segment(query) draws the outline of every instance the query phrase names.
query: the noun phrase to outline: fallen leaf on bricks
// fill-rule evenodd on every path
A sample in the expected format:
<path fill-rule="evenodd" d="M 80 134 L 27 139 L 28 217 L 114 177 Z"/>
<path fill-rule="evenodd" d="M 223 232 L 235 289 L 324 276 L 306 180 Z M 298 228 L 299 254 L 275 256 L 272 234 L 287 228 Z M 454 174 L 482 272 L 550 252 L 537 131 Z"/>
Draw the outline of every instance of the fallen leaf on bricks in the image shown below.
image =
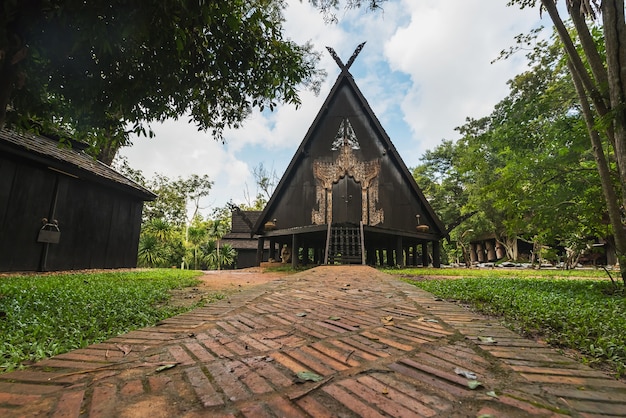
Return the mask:
<path fill-rule="evenodd" d="M 157 372 L 161 372 L 175 367 L 178 363 L 172 363 L 174 364 L 169 364 L 163 365 L 157 368 L 156 371 Z"/>
<path fill-rule="evenodd" d="M 392 326 L 394 325 L 393 318 L 392 316 L 384 316 L 386 317 L 381 317 L 381 323 L 385 326 Z"/>
<path fill-rule="evenodd" d="M 323 377 L 315 373 L 308 371 L 302 371 L 297 373 L 297 378 L 301 381 L 303 382 L 308 381 L 318 382 L 324 379 L 323 378 Z"/>
<path fill-rule="evenodd" d="M 121 351 L 122 351 L 124 356 L 128 355 L 132 350 L 132 346 L 128 345 L 115 344 L 116 348 L 117 348 Z"/>
<path fill-rule="evenodd" d="M 477 379 L 477 377 L 476 373 L 460 368 L 459 369 L 458 367 L 454 369 L 454 372 L 457 374 L 473 380 Z"/>
<path fill-rule="evenodd" d="M 468 387 L 472 390 L 476 389 L 481 386 L 482 386 L 482 383 L 476 380 L 471 380 L 467 382 Z"/>

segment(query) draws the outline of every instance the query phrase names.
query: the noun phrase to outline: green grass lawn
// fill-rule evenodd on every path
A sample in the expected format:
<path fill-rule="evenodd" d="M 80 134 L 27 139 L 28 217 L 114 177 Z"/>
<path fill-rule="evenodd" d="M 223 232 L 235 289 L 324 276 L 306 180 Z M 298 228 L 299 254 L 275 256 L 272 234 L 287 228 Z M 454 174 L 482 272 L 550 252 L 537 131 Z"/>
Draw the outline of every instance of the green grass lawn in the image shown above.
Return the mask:
<path fill-rule="evenodd" d="M 570 279 L 563 277 L 559 271 L 540 271 L 547 277 L 536 278 L 538 271 L 482 270 L 459 270 L 467 272 L 464 276 L 476 275 L 472 277 L 450 280 L 411 280 L 410 275 L 445 275 L 449 270 L 433 269 L 432 273 L 418 270 L 399 270 L 386 272 L 403 275 L 406 281 L 443 298 L 457 300 L 468 304 L 480 312 L 501 317 L 507 326 L 525 335 L 542 336 L 551 344 L 558 347 L 576 349 L 582 354 L 584 362 L 608 364 L 619 378 L 626 372 L 626 295 L 621 283 L 616 289 L 604 272 L 596 272 L 597 277 L 604 277 L 604 280 L 582 279 Z M 572 276 L 581 277 L 581 272 L 593 278 L 592 271 L 580 271 L 566 272 Z"/>
<path fill-rule="evenodd" d="M 152 325 L 159 321 L 189 309 L 168 307 L 169 290 L 196 285 L 201 272 L 172 269 L 153 269 L 149 270 L 118 272 L 32 275 L 0 277 L 0 373 L 19 368 L 22 363 L 37 360 L 95 343 L 131 330 Z"/>

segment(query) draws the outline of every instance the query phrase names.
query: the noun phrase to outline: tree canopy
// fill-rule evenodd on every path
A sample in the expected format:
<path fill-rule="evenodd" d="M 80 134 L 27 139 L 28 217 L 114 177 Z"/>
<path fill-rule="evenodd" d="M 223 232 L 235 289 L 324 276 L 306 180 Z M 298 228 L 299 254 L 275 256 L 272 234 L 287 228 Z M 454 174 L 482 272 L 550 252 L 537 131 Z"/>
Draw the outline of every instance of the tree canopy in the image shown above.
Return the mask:
<path fill-rule="evenodd" d="M 521 7 L 532 7 L 539 4 L 542 11 L 546 11 L 552 21 L 561 43 L 586 127 L 600 181 L 609 220 L 613 231 L 617 255 L 621 271 L 622 280 L 626 285 L 626 230 L 623 220 L 622 211 L 626 206 L 626 71 L 626 19 L 624 5 L 624 0 L 566 0 L 565 5 L 573 26 L 567 26 L 560 15 L 556 0 L 511 0 L 509 4 L 517 4 Z M 596 42 L 595 34 L 601 34 L 602 42 Z M 613 181 L 617 176 L 617 186 Z"/>
<path fill-rule="evenodd" d="M 454 225 L 456 220 L 472 214 L 451 234 L 454 239 L 467 238 L 495 237 L 507 250 L 509 258 L 516 259 L 514 243 L 518 237 L 537 244 L 582 249 L 591 238 L 609 238 L 611 232 L 608 226 L 606 203 L 601 198 L 601 186 L 578 98 L 558 38 L 553 38 L 551 43 L 539 42 L 528 55 L 531 69 L 509 81 L 510 89 L 508 96 L 498 103 L 490 115 L 479 119 L 470 119 L 458 129 L 461 136 L 456 142 L 445 141 L 434 150 L 426 153 L 422 159 L 422 164 L 414 170 L 414 175 L 446 225 Z"/>
<path fill-rule="evenodd" d="M 238 127 L 253 108 L 273 108 L 277 102 L 299 104 L 298 89 L 304 87 L 318 88 L 323 73 L 315 68 L 318 57 L 310 44 L 299 45 L 283 36 L 283 2 L 276 0 L 187 1 L 183 0 L 113 0 L 105 2 L 90 2 L 71 0 L 5 0 L 0 11 L 0 127 L 7 121 L 18 125 L 61 126 L 75 135 L 108 136 L 104 142 L 124 141 L 128 130 L 146 133 L 146 123 L 189 115 L 199 129 L 210 129 L 218 139 L 225 127 Z"/>

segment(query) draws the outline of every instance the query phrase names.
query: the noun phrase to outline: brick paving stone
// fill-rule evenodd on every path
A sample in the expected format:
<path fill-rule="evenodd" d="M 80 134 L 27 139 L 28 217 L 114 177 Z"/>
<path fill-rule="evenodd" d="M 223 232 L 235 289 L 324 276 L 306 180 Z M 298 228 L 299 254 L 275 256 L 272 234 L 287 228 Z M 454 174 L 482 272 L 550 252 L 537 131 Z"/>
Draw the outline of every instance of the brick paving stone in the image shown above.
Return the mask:
<path fill-rule="evenodd" d="M 177 363 L 184 365 L 190 365 L 196 363 L 191 357 L 181 346 L 177 345 L 175 346 L 171 346 L 167 349 L 169 353 Z"/>
<path fill-rule="evenodd" d="M 363 400 L 337 385 L 331 385 L 324 387 L 324 391 L 331 396 L 344 405 L 359 416 L 373 418 L 380 418 L 385 417 L 377 410 L 368 404 L 368 402 Z"/>
<path fill-rule="evenodd" d="M 368 385 L 369 381 L 348 379 L 338 382 L 339 385 L 375 406 L 380 410 L 389 415 L 395 417 L 420 417 L 418 413 L 407 408 L 388 395 L 389 393 L 388 389 L 384 388 L 380 390 L 373 388 Z"/>
<path fill-rule="evenodd" d="M 218 392 L 214 388 L 200 367 L 194 367 L 184 371 L 193 389 L 204 407 L 219 406 L 225 404 Z"/>
<path fill-rule="evenodd" d="M 81 407 L 84 395 L 84 391 L 75 391 L 73 392 L 67 392 L 63 394 L 59 400 L 53 413 L 52 414 L 52 418 L 70 418 L 79 417 L 81 411 Z"/>
<path fill-rule="evenodd" d="M 283 417 L 344 417 L 367 416 L 476 417 L 482 414 L 515 418 L 530 416 L 547 417 L 568 415 L 573 417 L 622 416 L 626 408 L 626 385 L 559 354 L 542 343 L 524 339 L 492 319 L 472 312 L 463 306 L 436 299 L 428 293 L 369 267 L 318 267 L 262 286 L 243 289 L 225 299 L 146 328 L 40 362 L 25 370 L 0 375 L 0 416 L 9 418 L 25 416 L 110 417 Z M 476 373 L 483 386 L 472 391 L 467 385 L 468 379 L 454 372 L 457 367 Z M 312 371 L 324 379 L 316 382 L 295 379 L 298 372 Z M 156 373 L 158 365 L 176 363 L 175 367 Z M 478 336 L 492 336 L 496 344 L 481 341 Z M 380 318 L 391 316 L 394 324 L 385 325 Z M 119 347 L 123 345 L 133 347 L 126 356 Z M 495 389 L 497 398 L 486 394 Z"/>
<path fill-rule="evenodd" d="M 334 411 L 330 410 L 324 405 L 311 396 L 306 396 L 296 401 L 299 407 L 308 414 L 313 417 L 320 418 L 328 418 L 338 416 Z"/>
<path fill-rule="evenodd" d="M 117 390 L 114 384 L 107 382 L 96 385 L 93 391 L 91 398 L 91 404 L 89 412 L 89 416 L 93 418 L 107 418 L 115 415 L 115 406 L 117 402 Z"/>

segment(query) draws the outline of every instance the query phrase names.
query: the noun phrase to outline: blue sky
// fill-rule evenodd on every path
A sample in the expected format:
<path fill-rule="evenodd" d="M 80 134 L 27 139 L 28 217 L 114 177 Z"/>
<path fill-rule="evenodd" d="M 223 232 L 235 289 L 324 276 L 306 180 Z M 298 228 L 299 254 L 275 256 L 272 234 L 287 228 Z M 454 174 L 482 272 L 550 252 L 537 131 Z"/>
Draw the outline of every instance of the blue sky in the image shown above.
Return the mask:
<path fill-rule="evenodd" d="M 289 0 L 285 16 L 286 35 L 300 44 L 310 40 L 323 57 L 319 65 L 329 73 L 318 96 L 306 91 L 301 92 L 302 106 L 296 110 L 294 106 L 280 106 L 272 112 L 254 113 L 241 129 L 226 132 L 226 145 L 216 142 L 208 132 L 201 132 L 185 118 L 153 125 L 156 138 L 133 138 L 134 145 L 121 151 L 132 167 L 142 170 L 148 178 L 157 173 L 172 177 L 207 174 L 215 183 L 211 195 L 201 203 L 205 214 L 231 200 L 237 203 L 245 203 L 245 189 L 253 196 L 256 192 L 252 171 L 260 162 L 281 176 L 316 115 L 340 71 L 325 47 L 332 46 L 345 63 L 360 42 L 368 42 L 349 70 L 408 167 L 415 167 L 425 151 L 434 148 L 444 139 L 457 139 L 455 128 L 463 124 L 467 117 L 479 118 L 490 114 L 494 105 L 508 95 L 507 81 L 527 69 L 523 54 L 491 64 L 501 51 L 513 45 L 515 36 L 542 25 L 552 27 L 546 16 L 541 20 L 538 9 L 520 10 L 516 7 L 506 7 L 507 0 L 389 0 L 382 11 L 351 10 L 338 12 L 339 24 L 325 24 L 322 16 L 305 1 Z"/>

